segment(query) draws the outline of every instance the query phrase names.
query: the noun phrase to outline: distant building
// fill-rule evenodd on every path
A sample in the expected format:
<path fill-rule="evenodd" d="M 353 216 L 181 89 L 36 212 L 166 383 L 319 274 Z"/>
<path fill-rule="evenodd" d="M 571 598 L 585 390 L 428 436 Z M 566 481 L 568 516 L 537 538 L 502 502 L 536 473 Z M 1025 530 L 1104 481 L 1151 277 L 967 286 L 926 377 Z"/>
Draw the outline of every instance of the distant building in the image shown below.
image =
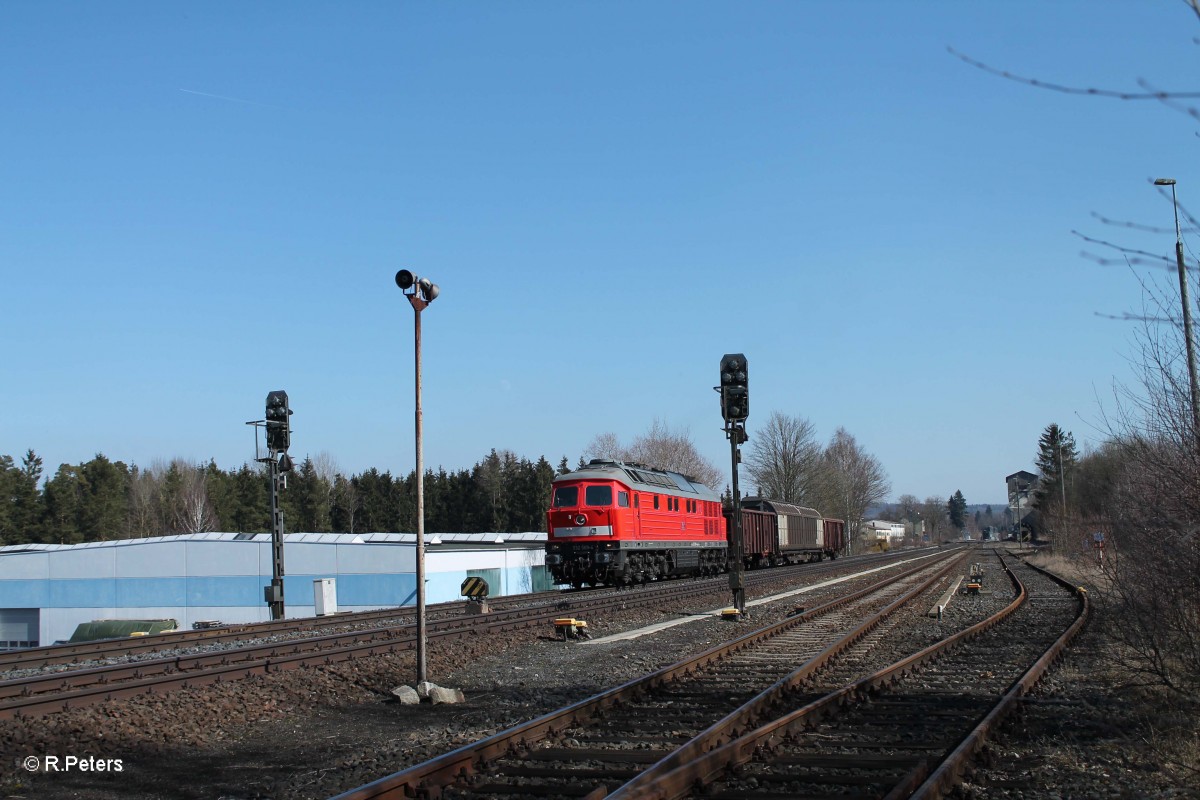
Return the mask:
<path fill-rule="evenodd" d="M 1009 507 L 1015 527 L 1019 530 L 1026 526 L 1026 517 L 1033 512 L 1030 507 L 1030 499 L 1040 480 L 1038 475 L 1027 471 L 1018 471 L 1006 477 L 1006 484 Z"/>
<path fill-rule="evenodd" d="M 270 618 L 262 588 L 272 580 L 271 534 L 203 533 L 67 545 L 29 544 L 0 547 L 0 649 L 45 645 L 69 638 L 79 623 L 102 619 L 175 619 L 182 629 L 207 619 L 233 623 L 266 621 Z M 313 616 L 316 612 L 315 581 L 333 579 L 337 610 L 350 611 L 409 605 L 415 602 L 415 535 L 410 533 L 336 534 L 295 533 L 285 535 L 285 599 L 287 617 Z M 492 597 L 552 588 L 544 563 L 545 533 L 524 533 L 426 534 L 426 593 L 429 604 L 460 599 L 460 585 L 468 576 L 486 579 Z"/>
<path fill-rule="evenodd" d="M 905 537 L 906 529 L 903 523 L 880 520 L 870 520 L 864 522 L 860 530 L 861 537 L 865 539 L 881 539 L 886 540 L 895 545 L 903 543 Z"/>

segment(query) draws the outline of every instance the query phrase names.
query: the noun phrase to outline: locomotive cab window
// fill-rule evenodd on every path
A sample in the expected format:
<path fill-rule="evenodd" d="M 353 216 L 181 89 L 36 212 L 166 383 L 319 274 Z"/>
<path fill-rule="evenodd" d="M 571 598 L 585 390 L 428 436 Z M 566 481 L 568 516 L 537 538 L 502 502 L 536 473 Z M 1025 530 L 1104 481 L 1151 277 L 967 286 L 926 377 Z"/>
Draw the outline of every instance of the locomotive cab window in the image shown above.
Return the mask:
<path fill-rule="evenodd" d="M 601 485 L 592 485 L 585 488 L 585 505 L 589 506 L 606 507 L 613 505 L 613 490 L 611 486 Z"/>
<path fill-rule="evenodd" d="M 618 491 L 618 507 L 629 507 L 629 493 L 625 491 Z"/>
<path fill-rule="evenodd" d="M 573 507 L 578 505 L 578 487 L 573 486 L 555 488 L 553 504 L 555 508 L 566 507 Z"/>

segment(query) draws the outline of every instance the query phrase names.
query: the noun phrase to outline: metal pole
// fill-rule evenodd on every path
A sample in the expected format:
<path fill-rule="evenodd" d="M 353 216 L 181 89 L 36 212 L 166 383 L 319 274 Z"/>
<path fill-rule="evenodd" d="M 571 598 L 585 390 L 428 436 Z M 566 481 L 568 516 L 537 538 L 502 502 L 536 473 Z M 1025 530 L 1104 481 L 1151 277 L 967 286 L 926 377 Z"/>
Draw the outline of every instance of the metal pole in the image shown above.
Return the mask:
<path fill-rule="evenodd" d="M 272 589 L 272 598 L 269 604 L 272 620 L 283 620 L 285 611 L 283 589 L 284 566 L 283 549 L 284 522 L 279 500 L 282 478 L 277 452 L 270 451 L 271 458 L 269 458 L 271 486 L 270 498 L 272 521 L 272 550 L 273 568 L 271 585 Z"/>
<path fill-rule="evenodd" d="M 1200 447 L 1200 381 L 1198 381 L 1196 356 L 1192 328 L 1192 318 L 1189 294 L 1189 284 L 1186 271 L 1174 182 L 1171 185 L 1177 237 L 1176 246 L 1176 256 L 1183 314 L 1184 334 L 1189 374 L 1190 395 L 1192 410 L 1193 436 Z"/>
<path fill-rule="evenodd" d="M 414 295 L 409 298 L 415 313 L 415 441 L 417 523 L 416 538 L 416 564 L 415 568 L 417 615 L 417 682 L 427 681 L 426 652 L 426 635 L 424 526 L 423 465 L 423 438 L 421 347 L 421 310 L 424 303 Z"/>
<path fill-rule="evenodd" d="M 733 597 L 733 603 L 739 614 L 745 614 L 744 548 L 742 522 L 740 511 L 740 493 L 738 483 L 738 449 L 740 437 L 739 429 L 737 423 L 731 423 L 730 437 L 731 447 L 733 510 L 733 536 L 730 556 L 731 566 L 729 582 Z"/>
<path fill-rule="evenodd" d="M 1062 514 L 1065 521 L 1067 510 L 1066 504 L 1065 483 L 1065 468 L 1062 453 L 1062 430 L 1060 427 L 1059 432 L 1058 450 L 1059 468 L 1059 476 L 1061 485 L 1062 501 Z"/>

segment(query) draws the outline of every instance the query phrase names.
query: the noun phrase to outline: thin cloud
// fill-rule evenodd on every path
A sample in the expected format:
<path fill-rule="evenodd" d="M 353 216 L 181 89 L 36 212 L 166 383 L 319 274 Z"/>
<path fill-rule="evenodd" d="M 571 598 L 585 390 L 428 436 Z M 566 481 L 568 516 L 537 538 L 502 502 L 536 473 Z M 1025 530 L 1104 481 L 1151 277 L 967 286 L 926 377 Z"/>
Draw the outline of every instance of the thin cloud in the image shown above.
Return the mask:
<path fill-rule="evenodd" d="M 178 91 L 190 94 L 231 102 L 283 110 L 285 110 L 282 106 L 250 100 L 226 96 L 182 88 L 178 88 Z"/>

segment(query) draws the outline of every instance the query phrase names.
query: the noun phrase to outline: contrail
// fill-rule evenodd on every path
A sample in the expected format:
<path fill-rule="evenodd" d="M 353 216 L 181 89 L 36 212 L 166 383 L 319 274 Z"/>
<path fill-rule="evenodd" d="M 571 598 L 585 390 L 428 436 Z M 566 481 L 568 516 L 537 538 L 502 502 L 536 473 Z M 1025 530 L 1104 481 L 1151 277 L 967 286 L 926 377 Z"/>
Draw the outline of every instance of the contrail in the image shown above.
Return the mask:
<path fill-rule="evenodd" d="M 232 102 L 285 110 L 283 107 L 271 104 L 250 100 L 220 95 L 199 91 L 182 88 L 178 88 L 179 91 L 195 95 L 207 97 Z"/>

